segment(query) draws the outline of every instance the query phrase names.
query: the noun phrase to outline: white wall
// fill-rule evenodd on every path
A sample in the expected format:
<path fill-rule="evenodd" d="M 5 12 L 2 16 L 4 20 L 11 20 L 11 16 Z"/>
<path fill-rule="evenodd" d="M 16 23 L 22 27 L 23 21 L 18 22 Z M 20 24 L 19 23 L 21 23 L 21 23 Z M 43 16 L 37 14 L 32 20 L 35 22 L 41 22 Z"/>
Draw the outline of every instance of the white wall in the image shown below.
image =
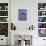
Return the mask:
<path fill-rule="evenodd" d="M 20 1 L 16 0 L 11 0 L 11 21 L 12 19 L 11 23 L 12 21 L 15 25 L 18 31 L 19 30 L 24 30 L 28 29 L 28 27 L 32 25 L 32 24 L 36 26 L 35 23 L 37 23 L 37 2 L 30 0 L 18 0 Z M 19 21 L 18 18 L 18 9 L 24 9 L 22 8 L 27 9 L 27 21 Z"/>
<path fill-rule="evenodd" d="M 38 24 L 37 14 L 38 16 L 38 3 L 45 3 L 46 1 L 46 0 L 11 0 L 11 22 L 14 23 L 15 27 L 16 25 L 17 30 L 28 30 L 29 26 L 34 25 L 35 27 L 36 30 L 38 26 L 37 22 Z M 18 18 L 18 9 L 27 9 L 27 21 L 19 21 Z"/>
<path fill-rule="evenodd" d="M 46 0 L 11 0 L 11 22 L 14 23 L 15 27 L 16 26 L 17 29 L 16 32 L 18 29 L 18 32 L 21 32 L 19 30 L 23 30 L 27 30 L 29 26 L 33 25 L 32 24 L 35 26 L 35 30 L 36 34 L 33 36 L 38 36 L 38 31 L 37 33 L 38 30 L 37 31 L 38 23 L 37 25 L 38 21 L 37 18 L 38 20 L 37 16 L 38 18 L 38 3 L 46 3 Z M 18 18 L 18 9 L 24 9 L 22 8 L 27 9 L 27 21 L 19 21 Z M 44 43 L 42 39 L 44 38 L 35 37 L 37 38 L 34 37 L 32 40 L 33 40 L 33 46 L 41 46 L 45 45 L 42 43 Z M 34 33 L 33 32 L 33 34 L 34 34 Z M 38 45 L 38 43 L 39 43 L 39 44 Z M 43 45 L 41 45 L 41 44 L 42 44 Z"/>

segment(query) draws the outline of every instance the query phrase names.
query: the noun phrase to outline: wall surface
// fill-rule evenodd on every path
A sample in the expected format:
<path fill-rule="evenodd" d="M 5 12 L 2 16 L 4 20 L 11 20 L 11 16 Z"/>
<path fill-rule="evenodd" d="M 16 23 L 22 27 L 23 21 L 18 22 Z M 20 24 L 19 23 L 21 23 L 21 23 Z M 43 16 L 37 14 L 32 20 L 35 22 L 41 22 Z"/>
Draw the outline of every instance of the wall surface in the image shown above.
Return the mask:
<path fill-rule="evenodd" d="M 17 30 L 28 30 L 29 26 L 34 25 L 36 28 L 37 23 L 36 25 L 37 21 L 37 1 L 29 0 L 18 0 L 20 1 L 16 0 L 12 0 L 11 3 L 11 17 L 12 15 L 11 19 L 12 21 L 10 22 L 14 23 L 15 27 L 16 25 Z M 27 9 L 27 21 L 19 21 L 18 18 L 18 9 Z"/>
<path fill-rule="evenodd" d="M 20 1 L 16 0 L 11 0 L 11 22 L 15 24 L 13 25 L 15 25 L 17 30 L 28 30 L 29 28 L 29 26 L 34 25 L 34 26 L 36 30 L 38 26 L 37 22 L 38 24 L 38 17 L 37 19 L 38 13 L 38 3 L 45 3 L 46 1 L 46 0 L 18 0 Z M 27 21 L 19 21 L 18 18 L 18 9 L 27 9 Z"/>
<path fill-rule="evenodd" d="M 45 41 L 44 43 L 43 38 L 38 37 L 38 30 L 37 31 L 38 23 L 38 17 L 37 19 L 38 15 L 38 3 L 46 3 L 46 0 L 11 0 L 11 22 L 15 24 L 13 25 L 15 25 L 17 30 L 16 31 L 18 30 L 18 33 L 19 31 L 20 33 L 19 29 L 20 31 L 21 29 L 21 33 L 23 29 L 24 31 L 27 30 L 28 30 L 29 26 L 34 25 L 36 34 L 32 33 L 35 34 L 32 36 L 34 36 L 32 40 L 33 44 L 32 42 L 33 46 L 44 46 Z M 18 18 L 18 9 L 27 9 L 27 21 L 19 21 Z M 36 35 L 37 37 L 35 37 Z"/>

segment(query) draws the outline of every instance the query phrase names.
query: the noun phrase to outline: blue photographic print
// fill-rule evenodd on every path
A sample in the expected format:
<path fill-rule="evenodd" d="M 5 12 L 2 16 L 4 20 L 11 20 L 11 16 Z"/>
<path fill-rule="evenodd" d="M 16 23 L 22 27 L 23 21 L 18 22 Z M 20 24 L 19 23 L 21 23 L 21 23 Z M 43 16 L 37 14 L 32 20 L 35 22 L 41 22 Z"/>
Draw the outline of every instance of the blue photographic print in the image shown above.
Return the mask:
<path fill-rule="evenodd" d="M 18 12 L 18 20 L 22 21 L 26 21 L 27 19 L 27 9 L 19 9 Z"/>

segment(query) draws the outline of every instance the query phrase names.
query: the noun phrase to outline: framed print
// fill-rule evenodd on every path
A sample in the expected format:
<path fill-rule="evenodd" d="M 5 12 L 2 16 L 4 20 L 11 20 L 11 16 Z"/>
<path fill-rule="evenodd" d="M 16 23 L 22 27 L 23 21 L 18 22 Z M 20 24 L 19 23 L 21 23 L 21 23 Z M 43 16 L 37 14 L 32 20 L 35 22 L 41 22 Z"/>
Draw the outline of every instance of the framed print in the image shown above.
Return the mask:
<path fill-rule="evenodd" d="M 18 20 L 21 21 L 26 21 L 27 19 L 27 9 L 18 9 Z"/>

